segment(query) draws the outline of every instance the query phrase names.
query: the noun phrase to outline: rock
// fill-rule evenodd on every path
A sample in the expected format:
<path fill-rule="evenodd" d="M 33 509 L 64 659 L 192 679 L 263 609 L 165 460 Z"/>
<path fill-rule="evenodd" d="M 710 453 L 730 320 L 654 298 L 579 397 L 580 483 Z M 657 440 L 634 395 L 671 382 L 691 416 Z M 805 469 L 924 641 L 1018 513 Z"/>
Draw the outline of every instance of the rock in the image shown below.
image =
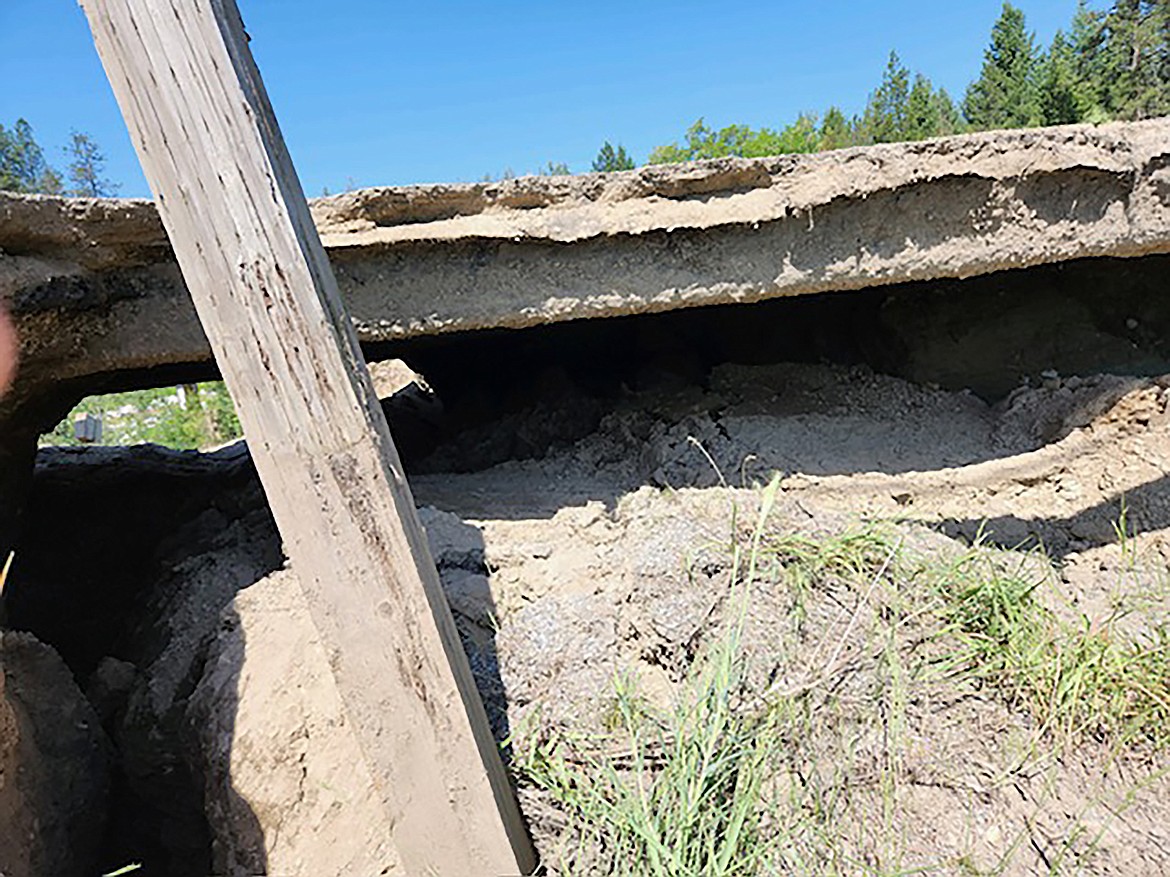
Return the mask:
<path fill-rule="evenodd" d="M 0 873 L 8 877 L 67 877 L 96 874 L 110 782 L 110 747 L 97 716 L 76 685 L 67 667 L 53 650 L 25 633 L 0 632 L 0 827 Z"/>
<path fill-rule="evenodd" d="M 103 726 L 107 726 L 123 713 L 128 698 L 137 680 L 137 672 L 135 666 L 131 663 L 107 656 L 101 660 L 87 683 L 86 694 L 88 699 L 101 718 Z"/>
<path fill-rule="evenodd" d="M 427 386 L 424 378 L 412 370 L 407 364 L 400 360 L 394 359 L 368 363 L 368 367 L 375 393 L 381 400 L 416 385 L 421 390 L 426 390 Z"/>
<path fill-rule="evenodd" d="M 336 689 L 325 651 L 312 623 L 300 589 L 291 572 L 282 569 L 240 593 L 223 615 L 219 636 L 211 647 L 204 673 L 188 705 L 189 724 L 196 729 L 205 782 L 205 799 L 212 840 L 214 873 L 226 875 L 280 874 L 289 877 L 330 874 L 396 875 L 403 873 L 391 840 L 393 826 L 389 823 Z"/>

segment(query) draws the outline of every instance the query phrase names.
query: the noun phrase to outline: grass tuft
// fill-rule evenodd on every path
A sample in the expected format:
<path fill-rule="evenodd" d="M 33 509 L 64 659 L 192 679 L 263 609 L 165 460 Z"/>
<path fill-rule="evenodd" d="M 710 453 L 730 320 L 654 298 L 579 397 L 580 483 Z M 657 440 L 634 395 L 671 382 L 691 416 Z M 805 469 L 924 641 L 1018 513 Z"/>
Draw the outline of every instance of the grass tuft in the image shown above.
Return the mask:
<path fill-rule="evenodd" d="M 609 746 L 565 735 L 547 734 L 532 739 L 516 756 L 520 777 L 551 793 L 574 827 L 562 849 L 561 874 L 727 877 L 756 874 L 765 863 L 768 845 L 762 842 L 762 793 L 766 764 L 780 743 L 774 711 L 738 709 L 744 676 L 734 635 L 721 643 L 691 680 L 690 694 L 665 716 L 649 714 L 631 679 L 617 683 Z"/>
<path fill-rule="evenodd" d="M 1170 635 L 1165 626 L 1155 627 L 1144 641 L 1135 641 L 1117 632 L 1115 616 L 1096 623 L 1083 616 L 1077 623 L 1063 622 L 1035 597 L 1040 581 L 1002 568 L 993 557 L 977 549 L 960 560 L 935 586 L 942 600 L 940 637 L 950 642 L 939 664 L 950 675 L 986 684 L 1004 694 L 1010 705 L 1027 710 L 1042 731 L 1055 735 L 1060 743 L 1073 743 L 1090 739 L 1108 743 L 1146 742 L 1159 750 L 1170 743 Z"/>
<path fill-rule="evenodd" d="M 635 676 L 619 677 L 598 734 L 542 726 L 537 716 L 513 738 L 514 769 L 522 787 L 539 789 L 552 805 L 556 840 L 548 867 L 563 877 L 801 875 L 1002 874 L 1031 849 L 1027 824 L 989 849 L 980 847 L 977 833 L 939 859 L 922 849 L 921 827 L 907 822 L 907 803 L 929 782 L 952 794 L 995 795 L 997 779 L 973 781 L 972 765 L 949 765 L 931 754 L 930 731 L 948 728 L 930 710 L 964 702 L 971 687 L 987 690 L 1013 710 L 1030 746 L 1045 750 L 1092 739 L 1113 746 L 1164 747 L 1170 740 L 1170 633 L 1158 626 L 1141 643 L 1122 635 L 1118 619 L 1065 622 L 1041 601 L 1052 566 L 1044 556 L 1024 557 L 977 544 L 955 558 L 903 551 L 903 531 L 874 527 L 827 535 L 770 532 L 765 526 L 775 495 L 775 483 L 765 492 L 759 519 L 748 537 L 732 522 L 730 598 L 723 603 L 723 622 L 664 710 L 640 695 Z M 1062 873 L 1093 856 L 1101 829 L 1091 831 L 1076 818 L 1048 873 Z M 1004 775 L 1020 764 L 1005 753 Z"/>
<path fill-rule="evenodd" d="M 758 522 L 745 555 L 738 543 L 732 546 L 732 580 L 738 609 L 736 623 L 693 667 L 672 711 L 657 715 L 639 695 L 635 679 L 627 676 L 616 680 L 614 701 L 603 722 L 610 735 L 605 742 L 549 731 L 528 736 L 525 745 L 515 747 L 515 766 L 521 779 L 551 793 L 571 824 L 562 847 L 560 873 L 660 877 L 732 877 L 757 874 L 765 863 L 768 845 L 761 840 L 764 810 L 761 804 L 767 764 L 780 744 L 775 709 L 746 703 L 746 665 L 740 641 L 750 590 L 757 574 L 763 526 L 774 504 L 778 481 L 764 490 Z"/>

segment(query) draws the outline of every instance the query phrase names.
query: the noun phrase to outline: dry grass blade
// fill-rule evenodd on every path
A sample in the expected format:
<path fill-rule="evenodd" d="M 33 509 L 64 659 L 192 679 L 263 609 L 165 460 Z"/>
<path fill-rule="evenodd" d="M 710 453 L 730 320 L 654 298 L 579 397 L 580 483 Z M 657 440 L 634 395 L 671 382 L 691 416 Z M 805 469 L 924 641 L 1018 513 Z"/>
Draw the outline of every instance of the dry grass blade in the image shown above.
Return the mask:
<path fill-rule="evenodd" d="M 15 552 L 11 550 L 0 572 L 0 631 L 7 625 L 7 620 L 5 600 L 5 588 L 14 558 Z"/>

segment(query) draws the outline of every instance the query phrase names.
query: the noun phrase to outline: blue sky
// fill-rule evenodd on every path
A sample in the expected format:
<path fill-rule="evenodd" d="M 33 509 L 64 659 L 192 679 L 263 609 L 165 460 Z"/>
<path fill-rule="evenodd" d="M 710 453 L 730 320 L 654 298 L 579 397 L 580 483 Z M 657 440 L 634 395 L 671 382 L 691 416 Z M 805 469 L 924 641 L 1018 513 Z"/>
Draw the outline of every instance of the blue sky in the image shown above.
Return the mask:
<path fill-rule="evenodd" d="M 804 110 L 818 111 L 833 103 L 856 113 L 879 81 L 890 49 L 958 98 L 979 69 L 992 25 L 1001 10 L 1000 0 L 855 2 L 611 2 L 486 2 L 367 0 L 238 0 L 262 74 L 307 194 L 365 185 L 476 180 L 487 174 L 534 172 L 549 161 L 566 162 L 574 171 L 585 171 L 603 140 L 623 143 L 640 162 L 654 146 L 675 140 L 701 115 L 712 125 L 782 126 Z M 0 0 L 0 124 L 27 117 L 52 164 L 65 165 L 61 149 L 72 127 L 93 135 L 108 157 L 107 176 L 121 184 L 123 195 L 149 195 L 76 0 Z M 1070 21 L 1077 0 L 1017 0 L 1042 45 Z"/>

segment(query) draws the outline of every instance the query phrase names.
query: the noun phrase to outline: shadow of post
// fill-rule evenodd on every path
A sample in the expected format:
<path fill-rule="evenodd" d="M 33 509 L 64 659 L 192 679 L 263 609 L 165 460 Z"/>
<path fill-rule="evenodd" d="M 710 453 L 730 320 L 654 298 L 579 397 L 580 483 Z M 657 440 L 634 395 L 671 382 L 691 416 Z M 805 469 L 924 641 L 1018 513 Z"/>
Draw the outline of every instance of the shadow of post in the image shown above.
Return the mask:
<path fill-rule="evenodd" d="M 188 751 L 198 753 L 204 784 L 204 807 L 210 831 L 211 874 L 224 877 L 251 877 L 268 874 L 267 844 L 262 824 L 251 804 L 236 788 L 233 778 L 233 755 L 237 740 L 237 719 L 239 714 L 241 674 L 245 663 L 247 636 L 244 626 L 233 602 L 222 612 L 218 635 L 210 647 L 202 678 L 191 702 Z"/>
<path fill-rule="evenodd" d="M 424 507 L 419 514 L 427 531 L 433 557 L 480 696 L 496 742 L 503 746 L 510 737 L 506 690 L 501 676 L 496 641 L 497 611 L 490 585 L 490 570 L 486 557 L 486 548 L 481 529 L 454 515 Z"/>

